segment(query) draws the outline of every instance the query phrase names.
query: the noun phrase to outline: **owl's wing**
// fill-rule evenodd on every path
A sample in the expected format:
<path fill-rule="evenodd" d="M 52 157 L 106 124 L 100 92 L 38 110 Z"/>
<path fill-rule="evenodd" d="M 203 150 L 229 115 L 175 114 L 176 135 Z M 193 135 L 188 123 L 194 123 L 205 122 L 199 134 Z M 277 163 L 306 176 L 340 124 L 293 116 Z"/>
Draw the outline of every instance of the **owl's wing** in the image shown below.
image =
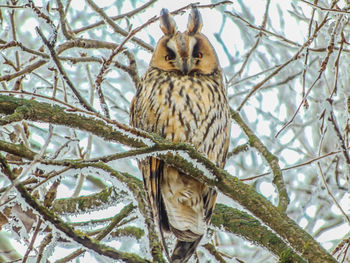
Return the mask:
<path fill-rule="evenodd" d="M 162 197 L 160 190 L 160 181 L 163 175 L 164 162 L 158 159 L 151 157 L 139 161 L 139 168 L 143 176 L 143 178 L 146 194 L 153 218 L 159 222 L 159 227 L 167 231 L 169 230 L 169 227 Z M 136 100 L 142 87 L 140 84 L 137 88 L 137 93 L 131 102 L 130 113 L 130 124 L 131 126 L 143 129 L 142 119 L 140 109 L 136 107 Z"/>
<path fill-rule="evenodd" d="M 164 162 L 158 159 L 151 157 L 139 162 L 139 167 L 142 173 L 143 177 L 144 184 L 147 197 L 150 207 L 152 215 L 151 216 L 154 220 L 158 226 L 160 233 L 161 241 L 167 257 L 170 263 L 171 261 L 169 251 L 164 238 L 164 232 L 170 232 L 169 225 L 167 214 L 161 192 L 160 186 L 164 171 Z"/>
<path fill-rule="evenodd" d="M 142 173 L 146 192 L 147 192 L 147 196 L 149 203 L 151 207 L 152 217 L 159 222 L 159 226 L 162 231 L 169 231 L 169 227 L 167 215 L 164 205 L 164 202 L 162 198 L 160 187 L 160 182 L 163 176 L 164 166 L 164 162 L 156 158 L 150 157 L 140 162 L 139 166 Z"/>

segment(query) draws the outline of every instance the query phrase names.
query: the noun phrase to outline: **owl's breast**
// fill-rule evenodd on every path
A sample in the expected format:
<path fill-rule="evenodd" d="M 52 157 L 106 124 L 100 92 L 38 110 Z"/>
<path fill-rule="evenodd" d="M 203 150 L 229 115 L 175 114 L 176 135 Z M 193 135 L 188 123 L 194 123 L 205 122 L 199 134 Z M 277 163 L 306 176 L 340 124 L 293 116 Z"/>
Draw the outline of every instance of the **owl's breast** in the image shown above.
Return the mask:
<path fill-rule="evenodd" d="M 175 73 L 167 73 L 162 75 L 158 70 L 157 72 L 152 72 L 145 76 L 143 83 L 136 98 L 134 111 L 140 116 L 134 126 L 148 131 L 157 133 L 167 139 L 177 142 L 188 142 L 194 145 L 196 149 L 204 154 L 213 161 L 221 163 L 221 152 L 227 142 L 230 128 L 229 111 L 225 91 L 221 83 L 221 77 L 216 81 L 213 76 L 202 75 L 200 78 L 197 76 L 179 75 Z"/>

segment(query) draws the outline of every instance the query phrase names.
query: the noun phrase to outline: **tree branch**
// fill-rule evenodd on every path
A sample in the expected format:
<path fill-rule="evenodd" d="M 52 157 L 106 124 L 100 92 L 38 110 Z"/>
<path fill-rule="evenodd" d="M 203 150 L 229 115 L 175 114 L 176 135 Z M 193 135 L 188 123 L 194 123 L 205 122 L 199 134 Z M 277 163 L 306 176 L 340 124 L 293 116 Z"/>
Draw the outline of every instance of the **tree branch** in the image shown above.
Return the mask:
<path fill-rule="evenodd" d="M 278 163 L 279 162 L 278 158 L 269 151 L 255 135 L 252 131 L 245 123 L 240 116 L 238 112 L 231 110 L 231 116 L 235 121 L 243 130 L 248 137 L 249 143 L 252 147 L 256 148 L 259 151 L 270 166 L 274 176 L 273 182 L 278 190 L 279 198 L 278 208 L 282 211 L 285 212 L 290 201 L 288 195 L 285 184 L 283 178 L 281 169 Z"/>
<path fill-rule="evenodd" d="M 123 260 L 126 262 L 150 262 L 145 260 L 134 254 L 123 252 L 118 251 L 114 249 L 95 241 L 87 236 L 82 235 L 76 231 L 66 223 L 64 222 L 56 215 L 43 206 L 39 204 L 37 200 L 31 195 L 21 183 L 14 186 L 24 199 L 29 206 L 40 214 L 44 220 L 46 220 L 55 226 L 57 230 L 61 231 L 67 236 L 85 247 L 94 251 L 99 254 L 112 258 L 112 259 Z M 6 161 L 4 157 L 0 153 L 0 167 L 3 173 L 13 182 L 16 178 L 12 172 Z"/>
<path fill-rule="evenodd" d="M 307 261 L 304 260 L 298 255 L 282 240 L 270 230 L 269 230 L 258 221 L 258 220 L 244 212 L 234 208 L 229 207 L 223 204 L 216 204 L 216 206 L 211 220 L 212 224 L 213 224 L 228 232 L 236 234 L 253 243 L 253 244 L 257 243 L 262 246 L 266 248 L 277 256 L 281 259 L 285 260 L 280 262 L 301 262 L 305 263 Z"/>
<path fill-rule="evenodd" d="M 163 139 L 137 130 L 130 127 L 113 122 L 114 127 L 102 121 L 84 116 L 80 116 L 76 114 L 68 113 L 62 108 L 45 103 L 41 103 L 7 96 L 0 96 L 0 113 L 10 115 L 0 119 L 0 125 L 4 125 L 9 123 L 23 119 L 34 121 L 40 121 L 72 127 L 90 132 L 106 140 L 117 142 L 134 147 L 142 147 L 146 146 L 144 140 L 151 141 L 155 144 L 159 143 L 159 148 L 157 153 L 157 157 L 176 167 L 187 174 L 192 175 L 196 175 L 196 179 L 200 180 L 211 186 L 216 187 L 227 196 L 236 201 L 265 223 L 269 227 L 290 244 L 293 248 L 310 262 L 336 262 L 334 258 L 330 255 L 307 233 L 301 228 L 283 212 L 275 207 L 265 198 L 259 194 L 251 187 L 243 183 L 223 170 L 218 168 L 210 161 L 202 155 L 196 152 L 194 148 L 187 144 L 179 143 L 172 144 Z M 186 156 L 193 160 L 190 162 L 183 158 L 180 156 Z M 256 144 L 253 139 L 252 144 L 257 148 Z M 272 162 L 277 161 L 272 158 Z M 233 114 L 234 119 L 237 117 Z"/>

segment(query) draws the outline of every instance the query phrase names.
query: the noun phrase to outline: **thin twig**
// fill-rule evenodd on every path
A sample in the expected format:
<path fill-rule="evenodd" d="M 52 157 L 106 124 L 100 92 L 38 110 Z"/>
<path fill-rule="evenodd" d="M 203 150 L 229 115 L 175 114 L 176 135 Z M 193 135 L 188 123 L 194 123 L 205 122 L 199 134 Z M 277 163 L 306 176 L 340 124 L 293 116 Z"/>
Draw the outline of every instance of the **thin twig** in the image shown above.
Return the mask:
<path fill-rule="evenodd" d="M 57 38 L 57 32 L 56 27 L 50 17 L 48 16 L 38 8 L 37 8 L 32 0 L 28 0 L 28 4 L 29 6 L 39 18 L 44 20 L 46 24 L 50 26 L 51 30 L 50 38 L 48 42 L 53 46 L 56 44 Z"/>
<path fill-rule="evenodd" d="M 265 11 L 263 21 L 261 27 L 260 26 L 261 30 L 259 32 L 255 43 L 247 53 L 245 56 L 245 59 L 237 73 L 235 73 L 227 83 L 229 83 L 238 76 L 240 77 L 249 60 L 249 59 L 254 52 L 258 46 L 261 40 L 262 35 L 263 37 L 262 29 L 263 31 L 266 27 L 268 16 L 268 12 L 271 0 L 267 0 L 266 3 Z"/>
<path fill-rule="evenodd" d="M 275 138 L 277 138 L 285 128 L 286 128 L 291 124 L 292 124 L 295 118 L 299 112 L 302 106 L 305 102 L 308 96 L 313 88 L 320 79 L 327 66 L 329 59 L 330 55 L 333 53 L 334 47 L 334 39 L 336 31 L 337 28 L 341 20 L 342 16 L 340 16 L 337 21 L 337 23 L 335 27 L 334 25 L 333 31 L 331 35 L 330 41 L 327 49 L 327 53 L 322 62 L 320 68 L 318 76 L 316 78 L 303 97 L 296 110 L 290 120 L 276 133 Z M 313 35 L 308 39 L 313 41 L 321 27 L 326 23 L 328 15 L 328 13 L 327 13 L 319 26 L 317 26 L 313 34 Z M 300 51 L 303 49 L 299 50 Z"/>
<path fill-rule="evenodd" d="M 21 70 L 16 72 L 15 73 L 6 75 L 0 76 L 0 82 L 5 81 L 9 81 L 15 78 L 20 76 L 31 72 L 43 65 L 47 63 L 47 60 L 41 59 L 43 60 L 39 60 L 30 65 L 29 65 Z"/>
<path fill-rule="evenodd" d="M 301 52 L 301 50 L 299 50 L 292 58 L 288 60 L 276 69 L 273 72 L 260 82 L 254 86 L 252 88 L 248 95 L 245 97 L 237 109 L 237 111 L 240 111 L 244 105 L 253 94 L 259 89 L 269 80 L 276 75 L 284 68 L 289 64 L 294 61 L 298 59 Z"/>
<path fill-rule="evenodd" d="M 10 19 L 11 30 L 13 41 L 17 41 L 16 29 L 15 20 L 15 10 L 11 10 L 9 13 Z M 16 71 L 18 71 L 20 66 L 19 56 L 19 52 L 17 51 L 15 51 L 16 67 Z"/>
<path fill-rule="evenodd" d="M 330 13 L 342 14 L 349 15 L 350 13 L 350 12 L 349 12 L 345 10 L 336 9 L 330 8 L 326 8 L 318 6 L 317 3 L 319 1 L 316 1 L 316 4 L 311 3 L 304 0 L 300 0 L 300 1 L 321 11 L 326 11 Z"/>
<path fill-rule="evenodd" d="M 121 19 L 130 18 L 146 9 L 158 0 L 151 0 L 149 1 L 137 8 L 133 10 L 123 14 L 115 16 L 110 17 L 114 22 Z M 74 34 L 78 34 L 83 32 L 94 28 L 105 24 L 105 21 L 103 20 L 100 21 L 78 29 L 73 30 Z"/>
<path fill-rule="evenodd" d="M 225 13 L 234 18 L 238 19 L 246 24 L 248 27 L 260 32 L 265 33 L 263 34 L 269 35 L 281 40 L 281 41 L 286 43 L 292 46 L 299 48 L 303 47 L 303 45 L 286 38 L 286 37 L 283 36 L 275 33 L 266 29 L 261 28 L 258 26 L 252 24 L 248 21 L 240 16 L 238 14 L 227 11 L 225 11 Z M 320 52 L 324 53 L 323 52 L 327 51 L 327 48 L 323 47 L 317 48 L 312 48 L 308 47 L 310 51 L 319 53 Z M 346 52 L 350 52 L 350 50 L 346 49 L 348 50 L 343 50 Z M 335 49 L 338 49 L 338 47 L 335 47 Z"/>
<path fill-rule="evenodd" d="M 52 233 L 50 233 L 45 236 L 45 237 L 42 241 L 39 248 L 38 255 L 36 263 L 40 263 L 42 258 L 44 254 L 45 253 L 43 253 L 47 245 L 51 242 L 53 237 Z"/>
<path fill-rule="evenodd" d="M 100 15 L 103 19 L 103 23 L 107 23 L 108 25 L 112 27 L 115 32 L 125 37 L 129 36 L 128 35 L 128 32 L 123 29 L 116 24 L 113 20 L 113 18 L 109 17 L 103 10 L 103 9 L 99 7 L 91 0 L 86 0 L 86 1 L 93 10 Z M 146 43 L 142 40 L 136 37 L 132 37 L 131 40 L 142 47 L 151 52 L 153 52 L 153 47 Z M 232 2 L 230 1 L 223 1 L 218 3 L 202 5 L 197 5 L 197 8 L 213 8 L 220 5 L 228 4 L 232 4 Z M 175 15 L 181 13 L 185 10 L 190 8 L 194 5 L 192 3 L 185 6 L 174 11 L 170 12 L 170 14 Z M 155 20 L 148 24 L 146 25 L 149 25 L 155 22 L 159 19 L 159 15 Z"/>
<path fill-rule="evenodd" d="M 340 32 L 341 39 L 340 43 L 340 47 L 338 51 L 336 59 L 334 63 L 335 72 L 335 76 L 334 80 L 333 89 L 329 98 L 330 99 L 332 99 L 332 96 L 337 93 L 338 80 L 340 59 L 342 51 L 343 51 L 343 47 L 345 42 L 345 37 L 343 32 L 344 28 L 345 25 L 344 25 Z"/>
<path fill-rule="evenodd" d="M 50 123 L 49 128 L 49 133 L 47 138 L 39 154 L 35 156 L 33 160 L 22 172 L 22 173 L 13 180 L 11 185 L 6 191 L 0 198 L 0 206 L 1 204 L 12 189 L 19 183 L 20 183 L 20 179 L 27 175 L 27 174 L 40 159 L 41 159 L 45 152 L 51 140 L 53 132 L 53 127 Z"/>
<path fill-rule="evenodd" d="M 126 37 L 128 34 L 128 32 L 123 29 L 118 25 L 104 12 L 102 8 L 98 7 L 93 0 L 86 0 L 86 1 L 91 8 L 103 18 L 104 22 L 111 26 L 116 33 L 121 34 L 121 35 Z M 152 52 L 154 48 L 139 38 L 134 37 L 133 36 L 132 41 L 146 49 Z"/>
<path fill-rule="evenodd" d="M 23 258 L 22 263 L 25 263 L 27 261 L 30 251 L 33 249 L 34 243 L 39 232 L 42 222 L 42 221 L 39 217 L 38 222 L 33 235 L 28 247 Z"/>
<path fill-rule="evenodd" d="M 327 181 L 323 172 L 321 165 L 321 164 L 318 160 L 317 164 L 322 181 L 324 185 L 329 196 L 330 196 L 334 203 L 339 209 L 348 223 L 350 224 L 350 219 L 346 213 L 344 212 L 342 208 L 337 201 L 334 196 L 331 192 L 328 186 Z M 323 147 L 323 143 L 326 132 L 326 130 L 322 131 L 321 132 L 321 139 L 319 143 L 318 150 L 318 154 L 320 157 L 321 151 L 321 150 Z"/>
<path fill-rule="evenodd" d="M 329 196 L 330 196 L 334 203 L 339 209 L 344 217 L 348 223 L 349 225 L 350 223 L 350 218 L 348 216 L 339 204 L 337 200 L 336 200 L 334 196 L 331 192 L 329 188 L 324 174 L 321 167 L 320 162 L 317 162 L 317 163 L 322 180 L 323 183 Z"/>
<path fill-rule="evenodd" d="M 305 95 L 305 82 L 306 78 L 307 66 L 309 54 L 309 47 L 306 48 L 304 63 L 304 67 L 302 75 L 302 97 L 306 96 Z M 313 9 L 312 12 L 311 17 L 308 28 L 308 37 L 312 36 L 311 35 L 312 26 L 314 19 L 315 9 Z M 307 108 L 308 108 L 308 104 L 307 99 L 304 103 L 304 107 Z M 317 4 L 318 0 L 314 0 L 315 4 Z"/>
<path fill-rule="evenodd" d="M 65 70 L 60 62 L 54 49 L 52 45 L 46 38 L 38 27 L 36 27 L 36 29 L 39 35 L 49 50 L 52 58 L 62 77 L 73 92 L 75 94 L 79 101 L 85 109 L 89 110 L 90 111 L 95 112 L 97 111 L 93 108 L 91 106 L 79 92 L 75 87 L 72 81 L 69 79 L 67 74 Z"/>
<path fill-rule="evenodd" d="M 331 122 L 335 132 L 343 154 L 348 167 L 350 167 L 350 156 L 348 151 L 347 150 L 344 139 L 342 135 L 337 122 L 332 108 L 331 109 L 329 113 L 329 119 L 327 119 Z"/>
<path fill-rule="evenodd" d="M 56 0 L 56 3 L 58 8 L 58 12 L 60 17 L 59 22 L 60 20 L 61 29 L 63 34 L 66 38 L 67 39 L 73 39 L 75 38 L 74 33 L 70 30 L 69 25 L 66 20 L 66 11 L 65 11 L 61 0 Z"/>
<path fill-rule="evenodd" d="M 132 212 L 135 207 L 131 204 L 126 205 L 116 216 L 115 215 L 109 225 L 102 231 L 97 235 L 96 240 L 100 241 L 105 237 L 120 223 L 122 219 L 126 217 Z M 77 250 L 66 256 L 65 257 L 55 261 L 55 263 L 64 263 L 70 261 L 84 253 L 87 250 L 81 248 Z"/>
<path fill-rule="evenodd" d="M 307 161 L 291 166 L 284 168 L 280 169 L 283 171 L 286 171 L 302 167 L 310 164 L 316 161 L 318 161 L 324 158 L 341 153 L 344 150 L 340 150 L 336 151 L 333 151 L 328 153 L 321 156 L 316 157 Z M 250 177 L 241 179 L 240 180 L 244 181 L 248 181 L 260 178 L 265 176 L 271 174 L 271 172 L 267 172 L 265 173 Z M 345 150 L 349 151 L 350 148 L 349 147 Z"/>
<path fill-rule="evenodd" d="M 127 42 L 129 40 L 138 32 L 142 30 L 144 28 L 158 19 L 157 16 L 154 16 L 145 23 L 129 32 L 127 36 L 115 50 L 113 50 L 108 59 L 104 61 L 98 75 L 97 76 L 95 82 L 95 86 L 100 100 L 101 106 L 104 112 L 106 118 L 110 118 L 109 116 L 109 112 L 108 107 L 105 101 L 101 86 L 105 74 L 113 60 L 113 59 L 117 54 L 121 52 L 123 47 Z M 89 2 L 92 0 L 86 0 Z"/>

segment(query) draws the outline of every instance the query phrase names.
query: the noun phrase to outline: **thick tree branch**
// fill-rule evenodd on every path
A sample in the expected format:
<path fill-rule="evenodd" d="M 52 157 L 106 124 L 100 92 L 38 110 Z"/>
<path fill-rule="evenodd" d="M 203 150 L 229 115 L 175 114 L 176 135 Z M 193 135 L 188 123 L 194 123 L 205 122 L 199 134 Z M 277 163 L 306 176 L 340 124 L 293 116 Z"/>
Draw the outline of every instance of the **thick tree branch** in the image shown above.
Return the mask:
<path fill-rule="evenodd" d="M 296 254 L 278 237 L 264 226 L 262 226 L 260 222 L 251 216 L 237 209 L 231 208 L 222 204 L 217 204 L 212 217 L 212 224 L 219 228 L 224 227 L 225 230 L 231 233 L 236 234 L 253 243 L 258 243 L 263 246 L 276 255 L 286 260 L 287 258 L 291 262 L 305 262 L 301 257 Z M 106 188 L 106 189 L 98 193 L 87 196 L 75 198 L 59 199 L 54 202 L 52 208 L 55 213 L 76 213 L 82 211 L 88 211 L 92 207 L 96 207 L 107 204 L 111 200 L 115 201 L 121 193 L 116 193 L 114 189 L 110 188 Z M 13 145 L 8 148 L 8 144 L 1 144 L 0 140 L 0 150 L 7 152 L 9 150 L 13 154 L 20 156 L 24 158 L 34 156 L 35 153 L 28 155 L 21 145 Z M 138 181 L 141 188 L 142 182 Z M 88 167 L 89 163 L 85 163 L 86 167 Z M 93 166 L 98 167 L 99 163 Z M 101 166 L 102 169 L 105 166 Z"/>
<path fill-rule="evenodd" d="M 121 220 L 129 215 L 135 207 L 131 204 L 129 204 L 122 209 L 121 212 L 114 216 L 112 220 L 108 226 L 101 232 L 96 236 L 96 240 L 100 241 L 108 235 L 117 225 Z M 61 259 L 56 261 L 56 263 L 60 263 L 67 262 L 77 257 L 82 254 L 87 250 L 80 248 L 69 255 Z"/>
<path fill-rule="evenodd" d="M 232 208 L 222 204 L 217 204 L 214 211 L 211 221 L 213 224 L 224 229 L 229 232 L 236 234 L 253 243 L 257 243 L 263 246 L 280 258 L 280 260 L 283 259 L 281 262 L 298 262 L 303 263 L 307 262 L 298 255 L 282 240 L 270 230 L 261 224 L 258 220 L 244 212 L 234 208 Z"/>
<path fill-rule="evenodd" d="M 261 220 L 285 240 L 299 253 L 310 262 L 336 262 L 334 258 L 330 255 L 307 233 L 301 228 L 283 212 L 272 205 L 269 201 L 259 194 L 251 187 L 243 183 L 223 170 L 218 168 L 206 158 L 195 151 L 195 149 L 187 144 L 172 144 L 178 154 L 174 154 L 174 150 L 169 151 L 166 147 L 167 141 L 157 138 L 152 142 L 156 144 L 162 142 L 157 156 L 186 173 L 190 175 L 196 175 L 196 178 L 212 186 L 217 187 L 220 191 L 240 204 Z M 90 132 L 106 140 L 122 143 L 129 146 L 138 147 L 145 147 L 142 136 L 148 133 L 141 133 L 137 130 L 123 125 L 119 125 L 117 130 L 113 127 L 100 120 L 66 112 L 63 108 L 45 103 L 41 103 L 5 96 L 0 96 L 0 113 L 10 115 L 0 119 L 0 124 L 3 125 L 24 119 L 35 121 L 42 121 L 54 124 L 64 125 Z M 191 157 L 191 163 L 179 155 Z M 151 138 L 156 138 L 148 134 L 146 142 Z M 113 125 L 118 125 L 115 121 Z M 171 143 L 168 144 L 170 148 Z"/>
<path fill-rule="evenodd" d="M 30 207 L 36 211 L 46 220 L 55 226 L 58 230 L 62 232 L 70 238 L 87 248 L 92 250 L 99 254 L 115 259 L 119 260 L 123 260 L 126 262 L 149 262 L 143 259 L 136 255 L 129 253 L 121 252 L 97 242 L 91 239 L 87 236 L 82 235 L 76 231 L 66 223 L 64 222 L 56 215 L 40 204 L 38 202 L 26 189 L 20 182 L 15 187 L 22 197 Z M 6 161 L 4 157 L 0 153 L 0 167 L 2 172 L 12 181 L 16 180 L 16 178 L 12 172 Z"/>
<path fill-rule="evenodd" d="M 278 208 L 282 211 L 286 211 L 287 207 L 289 203 L 289 199 L 285 184 L 283 178 L 281 169 L 278 163 L 279 162 L 278 158 L 269 151 L 262 143 L 253 132 L 245 123 L 240 116 L 238 112 L 231 110 L 231 116 L 235 121 L 243 130 L 247 136 L 249 140 L 249 144 L 253 147 L 257 149 L 262 155 L 271 167 L 274 177 L 273 181 L 278 191 L 279 195 L 279 199 Z"/>

